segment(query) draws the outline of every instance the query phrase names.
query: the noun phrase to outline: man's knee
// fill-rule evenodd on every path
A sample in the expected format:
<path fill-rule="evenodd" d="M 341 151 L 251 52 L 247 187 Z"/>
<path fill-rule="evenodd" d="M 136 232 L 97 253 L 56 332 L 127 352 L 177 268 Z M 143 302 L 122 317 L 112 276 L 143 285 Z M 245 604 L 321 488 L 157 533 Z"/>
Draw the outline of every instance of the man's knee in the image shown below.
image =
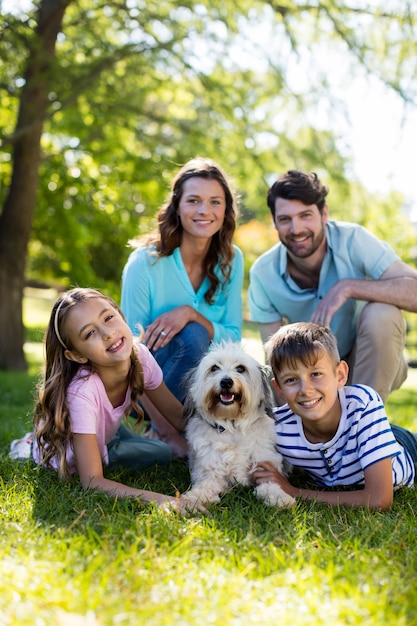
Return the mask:
<path fill-rule="evenodd" d="M 407 365 L 403 355 L 406 335 L 406 325 L 400 309 L 392 305 L 380 303 L 369 303 L 363 308 L 357 327 L 357 335 L 354 348 L 348 358 L 348 362 L 351 369 L 349 376 L 349 383 L 367 384 L 377 390 L 384 401 L 392 390 L 400 387 L 407 375 Z"/>
<path fill-rule="evenodd" d="M 357 327 L 357 335 L 365 334 L 370 337 L 375 337 L 384 341 L 390 338 L 394 334 L 401 337 L 405 340 L 406 326 L 401 310 L 397 306 L 383 303 L 374 302 L 366 304 L 360 316 Z"/>

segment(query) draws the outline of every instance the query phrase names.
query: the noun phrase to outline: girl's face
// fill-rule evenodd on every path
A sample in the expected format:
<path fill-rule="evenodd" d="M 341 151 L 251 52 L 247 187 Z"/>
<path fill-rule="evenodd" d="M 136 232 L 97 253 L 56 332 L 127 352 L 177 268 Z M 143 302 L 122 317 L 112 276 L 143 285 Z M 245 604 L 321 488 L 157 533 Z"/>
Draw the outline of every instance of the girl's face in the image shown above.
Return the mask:
<path fill-rule="evenodd" d="M 182 224 L 184 235 L 194 238 L 202 238 L 209 239 L 214 235 L 222 228 L 224 220 L 226 208 L 226 201 L 224 189 L 220 183 L 214 179 L 207 179 L 199 177 L 192 177 L 185 181 L 177 212 Z"/>
<path fill-rule="evenodd" d="M 82 301 L 77 304 L 70 309 L 65 320 L 65 329 L 73 349 L 65 351 L 65 357 L 79 363 L 85 363 L 89 361 L 97 367 L 113 367 L 130 359 L 133 343 L 132 333 L 120 313 L 104 298 L 97 297 Z"/>

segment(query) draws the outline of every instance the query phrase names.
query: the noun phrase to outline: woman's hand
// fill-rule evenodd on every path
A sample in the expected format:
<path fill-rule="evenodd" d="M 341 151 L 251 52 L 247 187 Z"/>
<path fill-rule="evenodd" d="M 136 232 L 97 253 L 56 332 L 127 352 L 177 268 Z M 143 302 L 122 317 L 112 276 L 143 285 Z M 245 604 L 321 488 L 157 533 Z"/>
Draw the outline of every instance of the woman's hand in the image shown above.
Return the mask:
<path fill-rule="evenodd" d="M 156 350 L 167 345 L 172 338 L 177 334 L 191 321 L 193 321 L 195 312 L 193 308 L 187 305 L 183 305 L 161 315 L 156 318 L 146 329 L 143 341 L 150 350 Z"/>

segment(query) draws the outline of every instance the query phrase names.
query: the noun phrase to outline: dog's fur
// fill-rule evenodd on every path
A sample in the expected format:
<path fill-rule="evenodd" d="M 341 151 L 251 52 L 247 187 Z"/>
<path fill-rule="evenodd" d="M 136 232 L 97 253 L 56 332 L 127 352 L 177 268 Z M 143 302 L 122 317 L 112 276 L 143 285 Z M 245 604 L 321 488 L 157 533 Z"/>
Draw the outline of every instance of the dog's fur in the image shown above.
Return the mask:
<path fill-rule="evenodd" d="M 245 352 L 239 343 L 224 342 L 212 346 L 192 373 L 184 413 L 187 419 L 186 436 L 188 441 L 192 488 L 182 496 L 193 502 L 216 503 L 220 501 L 220 495 L 230 490 L 234 484 L 251 485 L 251 474 L 258 462 L 267 461 L 283 472 L 283 460 L 275 447 L 275 432 L 272 411 L 272 399 L 266 370 L 254 359 Z M 285 493 L 278 484 L 270 482 L 260 484 L 254 488 L 257 496 L 267 504 L 290 508 L 295 500 Z"/>

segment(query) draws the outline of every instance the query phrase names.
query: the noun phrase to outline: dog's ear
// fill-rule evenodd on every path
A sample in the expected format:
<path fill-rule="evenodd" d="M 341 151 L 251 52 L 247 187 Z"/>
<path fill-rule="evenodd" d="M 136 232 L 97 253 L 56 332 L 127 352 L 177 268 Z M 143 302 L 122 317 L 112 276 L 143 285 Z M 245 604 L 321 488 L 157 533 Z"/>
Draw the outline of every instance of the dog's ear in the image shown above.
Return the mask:
<path fill-rule="evenodd" d="M 272 370 L 269 366 L 265 365 L 260 367 L 262 377 L 263 393 L 265 405 L 265 411 L 268 416 L 274 419 L 273 408 L 273 399 L 271 385 Z"/>
<path fill-rule="evenodd" d="M 183 416 L 186 423 L 188 422 L 191 417 L 195 414 L 196 410 L 196 406 L 194 401 L 190 392 L 189 392 L 186 397 L 184 402 L 183 411 Z"/>

